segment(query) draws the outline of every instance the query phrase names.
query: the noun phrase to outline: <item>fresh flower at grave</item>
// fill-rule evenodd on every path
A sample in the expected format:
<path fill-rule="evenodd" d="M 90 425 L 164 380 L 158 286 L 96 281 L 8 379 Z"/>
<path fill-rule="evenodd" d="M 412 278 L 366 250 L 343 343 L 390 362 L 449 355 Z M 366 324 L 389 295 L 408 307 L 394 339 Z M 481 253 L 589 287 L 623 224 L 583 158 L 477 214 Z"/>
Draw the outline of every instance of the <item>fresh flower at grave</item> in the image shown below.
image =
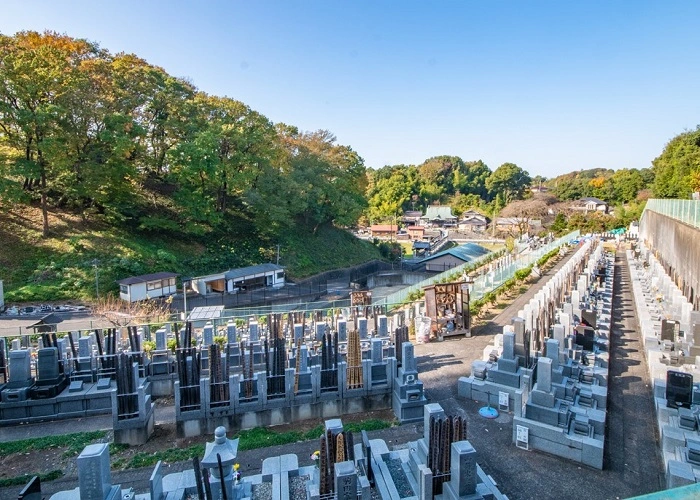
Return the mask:
<path fill-rule="evenodd" d="M 235 463 L 233 466 L 233 469 L 236 471 L 238 471 L 240 467 L 240 464 L 239 463 Z"/>
<path fill-rule="evenodd" d="M 320 452 L 321 451 L 317 450 L 311 454 L 310 459 L 314 461 L 319 461 L 320 459 Z"/>

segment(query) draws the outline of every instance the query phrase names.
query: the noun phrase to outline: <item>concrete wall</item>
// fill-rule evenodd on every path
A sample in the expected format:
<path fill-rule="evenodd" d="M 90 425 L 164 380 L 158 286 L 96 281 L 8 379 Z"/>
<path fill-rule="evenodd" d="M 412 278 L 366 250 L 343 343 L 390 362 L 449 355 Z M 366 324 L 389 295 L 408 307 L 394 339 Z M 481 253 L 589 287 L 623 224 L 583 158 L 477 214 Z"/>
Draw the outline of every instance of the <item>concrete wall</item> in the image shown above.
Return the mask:
<path fill-rule="evenodd" d="M 640 237 L 651 250 L 664 267 L 669 275 L 697 311 L 700 307 L 700 230 L 669 217 L 646 209 L 640 224 Z"/>

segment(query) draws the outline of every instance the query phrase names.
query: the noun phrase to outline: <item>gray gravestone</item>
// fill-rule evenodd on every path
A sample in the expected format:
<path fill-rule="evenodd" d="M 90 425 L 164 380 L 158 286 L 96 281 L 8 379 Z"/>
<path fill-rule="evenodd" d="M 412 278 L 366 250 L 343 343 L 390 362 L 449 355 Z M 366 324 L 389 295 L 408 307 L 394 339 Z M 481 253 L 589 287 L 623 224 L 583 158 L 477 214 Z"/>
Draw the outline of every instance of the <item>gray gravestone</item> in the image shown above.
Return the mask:
<path fill-rule="evenodd" d="M 387 316 L 383 315 L 379 315 L 377 319 L 378 319 L 378 336 L 383 337 L 387 337 L 388 335 L 388 320 Z"/>
<path fill-rule="evenodd" d="M 305 373 L 308 369 L 308 346 L 304 344 L 300 346 L 298 355 L 300 356 L 300 364 L 299 362 L 300 369 L 300 373 Z"/>
<path fill-rule="evenodd" d="M 202 337 L 203 335 L 203 344 L 205 348 L 213 344 L 214 334 L 214 328 L 211 323 L 207 323 L 203 328 Z"/>
<path fill-rule="evenodd" d="M 459 441 L 451 443 L 451 477 L 450 484 L 455 494 L 461 498 L 475 493 L 477 484 L 476 452 L 472 445 L 467 441 Z"/>
<path fill-rule="evenodd" d="M 552 369 L 557 369 L 559 366 L 559 341 L 555 339 L 547 339 L 545 347 L 546 347 L 546 357 L 552 361 Z"/>
<path fill-rule="evenodd" d="M 80 500 L 102 500 L 108 497 L 112 488 L 108 445 L 105 443 L 87 445 L 77 459 L 77 464 L 79 479 Z"/>
<path fill-rule="evenodd" d="M 357 500 L 357 474 L 354 463 L 351 461 L 343 461 L 335 464 L 334 468 L 335 472 L 335 490 L 337 500 Z"/>
<path fill-rule="evenodd" d="M 373 364 L 381 364 L 383 360 L 383 344 L 382 340 L 374 337 L 371 341 L 371 359 Z"/>
<path fill-rule="evenodd" d="M 161 470 L 162 462 L 158 461 L 151 475 L 149 483 L 150 483 L 150 500 L 163 500 L 163 476 Z"/>
<path fill-rule="evenodd" d="M 408 342 L 404 342 L 401 347 L 402 349 L 402 367 L 405 373 L 410 372 L 414 373 L 417 372 L 416 367 L 416 362 L 414 354 L 414 347 L 412 343 Z"/>
<path fill-rule="evenodd" d="M 503 334 L 503 344 L 502 357 L 507 360 L 513 360 L 515 355 L 515 332 L 507 332 Z"/>
<path fill-rule="evenodd" d="M 25 382 L 31 379 L 31 373 L 30 354 L 28 350 L 11 350 L 9 360 L 9 382 Z"/>
<path fill-rule="evenodd" d="M 85 358 L 90 357 L 92 353 L 91 346 L 91 341 L 90 337 L 80 337 L 78 340 L 78 353 L 79 357 L 83 357 Z"/>
<path fill-rule="evenodd" d="M 303 325 L 301 324 L 294 324 L 293 328 L 294 336 L 294 342 L 303 341 L 304 336 Z"/>
<path fill-rule="evenodd" d="M 257 322 L 253 321 L 252 320 L 249 324 L 249 341 L 252 342 L 257 342 L 259 339 L 259 326 Z"/>
<path fill-rule="evenodd" d="M 563 345 L 565 336 L 565 330 L 563 325 L 557 324 L 558 325 L 553 325 L 552 329 L 553 337 L 556 340 L 561 344 L 559 345 Z"/>
<path fill-rule="evenodd" d="M 340 318 L 337 322 L 338 337 L 339 341 L 343 342 L 347 341 L 347 324 L 346 320 Z"/>
<path fill-rule="evenodd" d="M 547 357 L 539 357 L 537 371 L 538 369 L 536 388 L 542 391 L 547 393 L 551 392 L 552 374 L 552 360 Z"/>
<path fill-rule="evenodd" d="M 162 328 L 157 330 L 155 334 L 156 342 L 156 350 L 167 350 L 167 333 L 165 329 Z"/>
<path fill-rule="evenodd" d="M 316 336 L 316 340 L 319 341 L 323 340 L 324 336 L 325 335 L 327 326 L 324 322 L 317 322 L 315 325 Z"/>
<path fill-rule="evenodd" d="M 236 326 L 234 322 L 230 320 L 230 321 L 227 322 L 226 330 L 227 328 L 227 343 L 230 344 L 234 344 L 238 342 L 237 331 Z"/>
<path fill-rule="evenodd" d="M 360 339 L 367 339 L 368 335 L 368 325 L 367 318 L 363 317 L 359 317 L 361 318 L 358 318 L 358 328 Z"/>

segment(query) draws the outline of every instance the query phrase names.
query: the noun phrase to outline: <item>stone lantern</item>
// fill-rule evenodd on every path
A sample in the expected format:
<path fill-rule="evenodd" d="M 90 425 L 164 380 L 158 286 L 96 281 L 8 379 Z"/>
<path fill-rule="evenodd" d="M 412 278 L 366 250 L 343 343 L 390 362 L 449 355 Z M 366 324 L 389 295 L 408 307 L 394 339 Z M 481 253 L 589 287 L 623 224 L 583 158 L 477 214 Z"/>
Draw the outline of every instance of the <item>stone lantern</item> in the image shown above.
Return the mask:
<path fill-rule="evenodd" d="M 227 498 L 233 498 L 232 494 L 233 490 L 233 465 L 236 458 L 239 439 L 232 440 L 226 439 L 226 429 L 222 426 L 215 428 L 215 441 L 212 443 L 206 443 L 206 447 L 204 456 L 200 463 L 202 467 L 206 468 L 210 470 L 210 484 L 213 498 L 222 498 L 221 491 L 224 486 L 226 488 Z M 219 467 L 219 459 L 220 457 L 221 469 Z"/>

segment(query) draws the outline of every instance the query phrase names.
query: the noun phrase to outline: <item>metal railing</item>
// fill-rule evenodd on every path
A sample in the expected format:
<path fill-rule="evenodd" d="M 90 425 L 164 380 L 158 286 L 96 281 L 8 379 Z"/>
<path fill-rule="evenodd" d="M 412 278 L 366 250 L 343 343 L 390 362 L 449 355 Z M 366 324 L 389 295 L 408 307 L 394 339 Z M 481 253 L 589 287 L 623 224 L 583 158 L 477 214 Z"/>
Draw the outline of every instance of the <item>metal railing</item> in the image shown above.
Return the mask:
<path fill-rule="evenodd" d="M 507 260 L 495 265 L 495 269 L 477 278 L 472 285 L 470 290 L 470 301 L 477 300 L 498 287 L 513 276 L 516 271 L 525 268 L 534 263 L 544 255 L 554 249 L 578 237 L 580 233 L 576 230 L 547 244 L 520 256 L 511 262 Z M 462 273 L 466 269 L 487 261 L 494 253 L 490 253 L 472 261 L 456 267 L 382 298 L 373 301 L 373 305 L 385 305 L 389 307 L 406 302 L 412 293 L 419 292 L 425 287 Z"/>
<path fill-rule="evenodd" d="M 504 283 L 515 275 L 518 270 L 523 269 L 535 263 L 543 256 L 549 252 L 563 245 L 568 243 L 579 236 L 580 232 L 576 230 L 545 245 L 520 256 L 512 262 L 506 265 L 501 266 L 477 278 L 472 285 L 470 291 L 470 301 L 478 300 L 488 293 L 498 288 Z"/>
<path fill-rule="evenodd" d="M 372 300 L 372 305 L 384 305 L 388 306 L 401 304 L 408 300 L 409 296 L 417 292 L 421 292 L 424 287 L 434 284 L 454 275 L 459 275 L 463 273 L 466 268 L 473 268 L 482 264 L 493 258 L 497 252 L 490 252 L 471 261 L 455 267 L 410 286 L 388 295 L 384 297 L 376 298 Z"/>
<path fill-rule="evenodd" d="M 639 223 L 643 225 L 644 217 L 647 211 L 652 211 L 675 219 L 696 228 L 700 228 L 700 200 L 666 199 L 649 199 L 646 204 Z"/>

